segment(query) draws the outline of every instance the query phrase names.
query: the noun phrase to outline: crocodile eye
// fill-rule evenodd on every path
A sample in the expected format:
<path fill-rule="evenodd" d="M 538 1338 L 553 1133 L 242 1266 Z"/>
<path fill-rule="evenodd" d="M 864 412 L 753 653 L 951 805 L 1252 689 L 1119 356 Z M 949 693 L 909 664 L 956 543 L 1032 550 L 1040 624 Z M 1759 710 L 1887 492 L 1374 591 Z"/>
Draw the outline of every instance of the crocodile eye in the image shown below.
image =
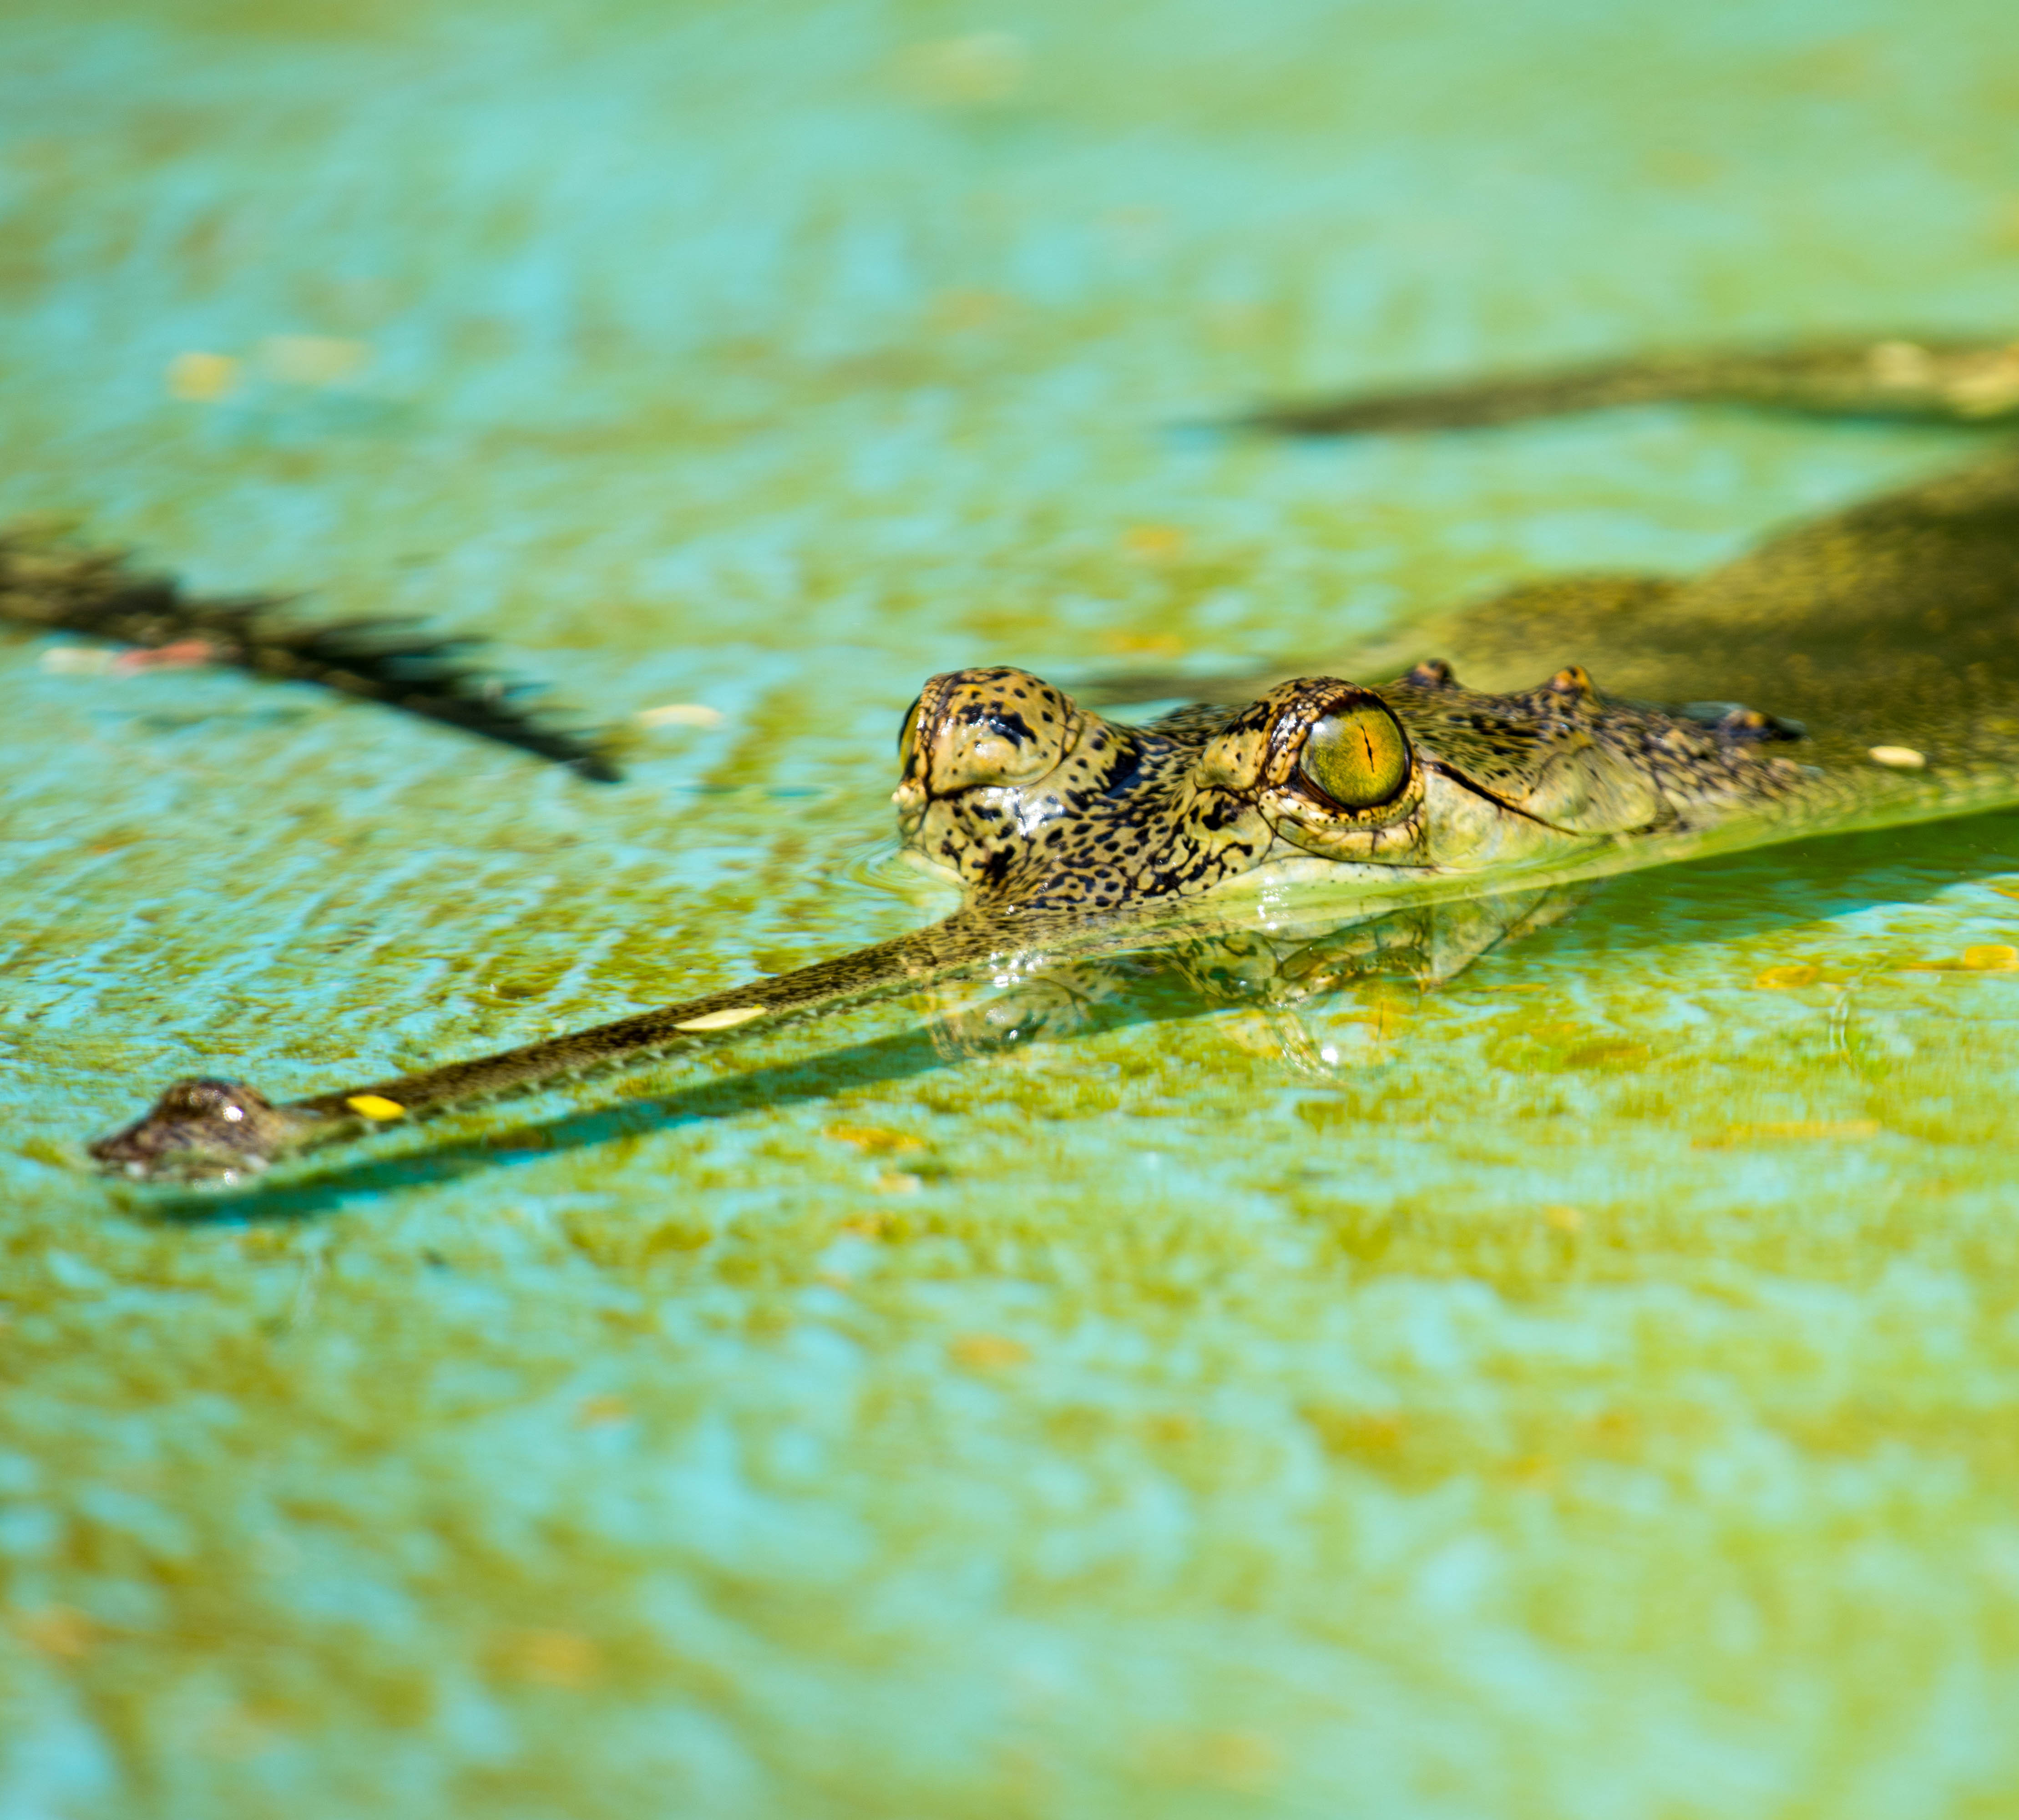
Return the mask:
<path fill-rule="evenodd" d="M 1401 792 L 1410 774 L 1410 754 L 1407 739 L 1397 720 L 1384 706 L 1365 702 L 1326 716 L 1314 723 L 1307 736 L 1298 764 L 1305 780 L 1342 810 L 1366 810 L 1388 803 Z"/>
<path fill-rule="evenodd" d="M 903 721 L 897 743 L 897 752 L 901 765 L 909 768 L 923 701 L 923 696 L 914 700 Z"/>

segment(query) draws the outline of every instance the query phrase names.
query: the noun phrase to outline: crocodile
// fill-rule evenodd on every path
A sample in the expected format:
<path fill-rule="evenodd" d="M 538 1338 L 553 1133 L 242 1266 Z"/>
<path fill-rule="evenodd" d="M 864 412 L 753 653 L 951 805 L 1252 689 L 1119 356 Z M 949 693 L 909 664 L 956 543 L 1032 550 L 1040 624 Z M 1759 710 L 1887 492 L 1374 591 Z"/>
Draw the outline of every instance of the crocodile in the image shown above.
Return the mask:
<path fill-rule="evenodd" d="M 1798 527 L 1695 578 L 1594 575 L 1524 586 L 1423 622 L 1309 674 L 1223 680 L 1205 700 L 1133 724 L 1020 669 L 970 668 L 930 679 L 902 723 L 895 803 L 904 853 L 960 888 L 960 907 L 931 926 L 785 973 L 493 1055 L 278 1104 L 244 1083 L 204 1076 L 174 1082 L 147 1115 L 90 1147 L 100 1166 L 129 1176 L 229 1184 L 302 1151 L 567 1077 L 960 979 L 1037 982 L 1130 952 L 1223 956 L 1273 935 L 1262 970 L 1315 991 L 1354 970 L 1353 929 L 1423 908 L 1497 900 L 1471 946 L 1547 917 L 1564 893 L 1610 873 L 1792 838 L 1961 814 L 2019 803 L 2019 451 L 2001 448 L 1968 467 Z M 1281 433 L 1332 434 L 1445 429 L 1672 397 L 1982 422 L 2019 415 L 2019 350 L 1893 341 L 1846 348 L 1639 363 L 1264 410 L 1245 421 Z"/>

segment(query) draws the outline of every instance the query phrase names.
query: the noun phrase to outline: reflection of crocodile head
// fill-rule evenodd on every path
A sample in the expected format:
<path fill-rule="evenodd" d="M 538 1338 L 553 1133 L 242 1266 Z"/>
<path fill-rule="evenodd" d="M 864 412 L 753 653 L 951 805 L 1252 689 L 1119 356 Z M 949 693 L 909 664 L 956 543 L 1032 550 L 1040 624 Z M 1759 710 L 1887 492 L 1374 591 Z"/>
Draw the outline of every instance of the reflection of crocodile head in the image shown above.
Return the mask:
<path fill-rule="evenodd" d="M 1803 770 L 1765 749 L 1792 731 L 1742 709 L 1715 719 L 1602 701 L 1582 670 L 1568 668 L 1534 690 L 1495 696 L 1463 688 L 1441 665 L 1420 665 L 1399 681 L 1373 689 L 1324 676 L 1285 682 L 1244 708 L 1190 707 L 1139 727 L 1107 721 L 1028 673 L 1004 668 L 956 671 L 928 682 L 901 734 L 901 781 L 895 796 L 905 846 L 916 857 L 958 878 L 977 907 L 1075 906 L 1097 910 L 1231 886 L 1321 876 L 1372 880 L 1488 871 L 1648 835 L 1678 835 L 1793 792 Z"/>

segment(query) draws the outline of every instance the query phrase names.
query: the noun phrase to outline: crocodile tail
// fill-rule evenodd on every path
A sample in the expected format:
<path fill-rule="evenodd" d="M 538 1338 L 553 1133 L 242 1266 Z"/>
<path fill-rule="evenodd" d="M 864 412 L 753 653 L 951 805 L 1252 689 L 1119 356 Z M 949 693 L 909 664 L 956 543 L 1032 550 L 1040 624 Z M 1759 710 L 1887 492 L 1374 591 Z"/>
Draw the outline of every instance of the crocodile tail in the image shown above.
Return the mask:
<path fill-rule="evenodd" d="M 263 677 L 312 683 L 446 723 L 557 762 L 597 782 L 622 778 L 607 737 L 559 725 L 538 714 L 530 700 L 538 686 L 507 683 L 470 660 L 480 640 L 428 633 L 409 619 L 381 617 L 313 623 L 295 616 L 285 596 L 205 597 L 190 595 L 173 578 L 135 568 L 123 553 L 78 548 L 32 531 L 0 532 L 0 620 L 41 630 L 62 631 L 158 651 L 173 648 L 190 661 L 230 665 Z"/>

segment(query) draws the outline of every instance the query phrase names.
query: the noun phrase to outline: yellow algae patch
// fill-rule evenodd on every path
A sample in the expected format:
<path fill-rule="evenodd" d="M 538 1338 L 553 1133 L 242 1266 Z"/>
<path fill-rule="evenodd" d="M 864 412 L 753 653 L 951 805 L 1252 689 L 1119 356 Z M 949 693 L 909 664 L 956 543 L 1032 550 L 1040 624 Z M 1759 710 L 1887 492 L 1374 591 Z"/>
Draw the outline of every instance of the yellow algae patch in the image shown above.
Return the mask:
<path fill-rule="evenodd" d="M 1387 1459 L 1398 1453 L 1408 1438 L 1408 1424 L 1401 1412 L 1346 1409 L 1325 1405 L 1311 1405 L 1301 1411 L 1327 1452 L 1342 1457 Z"/>
<path fill-rule="evenodd" d="M 1869 351 L 1866 361 L 1873 380 L 1882 386 L 1909 389 L 1928 384 L 1934 376 L 1934 363 L 1928 350 L 1915 343 L 1895 340 L 1876 344 Z"/>
<path fill-rule="evenodd" d="M 957 1365 L 977 1370 L 991 1370 L 1015 1366 L 1028 1362 L 1031 1355 L 1028 1347 L 1013 1339 L 996 1334 L 978 1332 L 958 1336 L 948 1345 L 948 1356 Z"/>
<path fill-rule="evenodd" d="M 400 1118 L 406 1115 L 407 1108 L 400 1103 L 377 1094 L 364 1093 L 346 1097 L 346 1104 L 356 1112 L 369 1119 L 382 1122 Z"/>
<path fill-rule="evenodd" d="M 1368 1015 L 1358 1020 L 1376 1039 L 1385 1041 L 1393 1038 L 1406 1029 L 1410 1021 L 1409 1013 L 1388 999 L 1376 1000 Z"/>
<path fill-rule="evenodd" d="M 1263 1056 L 1274 1056 L 1282 1051 L 1283 1041 L 1276 1028 L 1264 1013 L 1249 1012 L 1226 1021 L 1220 1033 L 1232 1046 L 1249 1053 Z"/>
<path fill-rule="evenodd" d="M 1812 1139 L 1865 1139 L 1877 1136 L 1883 1129 L 1878 1122 L 1871 1120 L 1830 1121 L 1796 1121 L 1766 1122 L 1737 1128 L 1760 1136 Z"/>
<path fill-rule="evenodd" d="M 1104 649 L 1112 654 L 1126 656 L 1146 656 L 1174 658 L 1184 655 L 1187 648 L 1182 639 L 1167 634 L 1142 634 L 1117 632 L 1106 635 L 1101 641 Z"/>
<path fill-rule="evenodd" d="M 13 1626 L 27 1643 L 44 1654 L 62 1659 L 77 1660 L 88 1655 L 97 1642 L 98 1627 L 87 1615 L 68 1605 L 51 1604 L 15 1617 Z"/>
<path fill-rule="evenodd" d="M 1647 1045 L 1612 1039 L 1582 1044 L 1564 1053 L 1560 1058 L 1564 1066 L 1575 1068 L 1632 1066 L 1647 1060 L 1651 1054 Z"/>
<path fill-rule="evenodd" d="M 1230 1730 L 1185 1730 L 1173 1728 L 1144 1734 L 1137 1742 L 1138 1766 L 1145 1775 L 1160 1782 L 1178 1785 L 1200 1785 L 1250 1796 L 1264 1792 L 1276 1776 L 1280 1754 L 1274 1740 L 1259 1732 Z"/>
<path fill-rule="evenodd" d="M 1146 524 L 1131 527 L 1122 534 L 1121 542 L 1125 553 L 1138 560 L 1151 564 L 1170 561 L 1183 555 L 1187 544 L 1187 533 L 1180 527 L 1162 524 Z"/>
<path fill-rule="evenodd" d="M 886 1128 L 838 1122 L 825 1126 L 821 1135 L 832 1140 L 847 1144 L 868 1155 L 921 1152 L 926 1147 L 923 1140 L 913 1136 Z"/>
<path fill-rule="evenodd" d="M 1874 762 L 1886 767 L 1901 769 L 1918 769 L 1925 767 L 1927 762 L 1925 755 L 1916 749 L 1898 745 L 1882 745 L 1869 749 L 1868 756 Z"/>
<path fill-rule="evenodd" d="M 705 1031 L 734 1028 L 764 1014 L 766 1006 L 759 1005 L 727 1009 L 705 1014 L 676 1024 L 676 1029 L 684 1031 Z"/>
<path fill-rule="evenodd" d="M 1981 944 L 1966 948 L 1960 958 L 1903 961 L 1894 964 L 1888 970 L 1898 972 L 1942 973 L 2019 970 L 2019 948 L 2006 944 Z"/>
<path fill-rule="evenodd" d="M 1693 1149 L 1724 1149 L 1752 1141 L 1778 1140 L 1864 1140 L 1879 1136 L 1883 1128 L 1876 1120 L 1828 1121 L 1767 1121 L 1731 1126 L 1720 1136 L 1694 1140 Z"/>
<path fill-rule="evenodd" d="M 1755 988 L 1767 989 L 1788 989 L 1805 987 L 1816 983 L 1821 977 L 1820 970 L 1814 965 L 1803 963 L 1773 966 L 1763 970 L 1753 982 Z"/>
<path fill-rule="evenodd" d="M 169 363 L 165 375 L 167 390 L 172 398 L 187 402 L 216 402 L 229 397 L 237 387 L 241 363 L 234 357 L 191 350 L 176 355 Z"/>
<path fill-rule="evenodd" d="M 554 1630 L 531 1630 L 508 1633 L 500 1639 L 495 1652 L 500 1666 L 517 1679 L 552 1687 L 573 1688 L 585 1686 L 595 1679 L 600 1667 L 600 1651 L 593 1640 L 575 1632 Z"/>
<path fill-rule="evenodd" d="M 1955 379 L 1945 389 L 1946 396 L 1962 416 L 1976 418 L 2001 415 L 2019 401 L 2019 344 L 2003 349 L 1977 368 Z"/>

